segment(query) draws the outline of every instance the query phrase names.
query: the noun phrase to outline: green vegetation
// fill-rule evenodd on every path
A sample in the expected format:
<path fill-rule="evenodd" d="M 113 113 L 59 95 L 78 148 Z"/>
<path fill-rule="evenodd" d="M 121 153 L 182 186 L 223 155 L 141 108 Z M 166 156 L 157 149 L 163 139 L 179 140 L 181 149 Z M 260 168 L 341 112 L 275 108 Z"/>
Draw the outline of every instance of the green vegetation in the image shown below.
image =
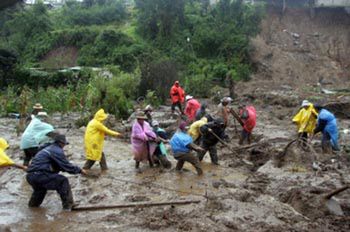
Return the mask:
<path fill-rule="evenodd" d="M 132 101 L 142 94 L 148 102 L 158 105 L 168 98 L 168 90 L 174 81 L 178 79 L 183 83 L 186 91 L 197 97 L 209 97 L 213 88 L 225 87 L 228 77 L 235 81 L 248 80 L 251 72 L 249 53 L 249 38 L 259 32 L 259 23 L 264 14 L 264 6 L 244 4 L 242 0 L 222 0 L 211 6 L 208 0 L 135 0 L 135 5 L 131 6 L 121 0 L 86 0 L 82 3 L 69 0 L 63 8 L 50 10 L 42 3 L 29 6 L 17 5 L 2 11 L 0 15 L 0 81 L 2 93 L 0 99 L 2 104 L 0 113 L 19 112 L 23 101 L 28 105 L 39 101 L 51 112 L 58 111 L 62 112 L 73 111 L 94 111 L 101 107 L 119 117 L 127 117 L 132 106 Z M 61 70 L 69 66 L 100 67 L 99 71 L 93 71 L 89 68 L 84 68 L 79 71 Z"/>

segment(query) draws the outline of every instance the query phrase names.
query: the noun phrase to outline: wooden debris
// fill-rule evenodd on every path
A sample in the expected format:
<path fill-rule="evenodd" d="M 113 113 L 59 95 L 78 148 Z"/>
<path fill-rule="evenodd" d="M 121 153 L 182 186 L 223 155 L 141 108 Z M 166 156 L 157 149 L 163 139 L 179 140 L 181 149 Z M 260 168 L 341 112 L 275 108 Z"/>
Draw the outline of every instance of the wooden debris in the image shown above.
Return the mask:
<path fill-rule="evenodd" d="M 112 209 L 121 208 L 140 207 L 152 207 L 156 206 L 173 205 L 179 205 L 192 204 L 192 203 L 196 204 L 200 203 L 200 200 L 184 200 L 183 201 L 179 201 L 159 202 L 145 202 L 129 204 L 111 205 L 106 205 L 86 206 L 77 206 L 72 208 L 73 211 L 82 211 L 99 210 Z"/>

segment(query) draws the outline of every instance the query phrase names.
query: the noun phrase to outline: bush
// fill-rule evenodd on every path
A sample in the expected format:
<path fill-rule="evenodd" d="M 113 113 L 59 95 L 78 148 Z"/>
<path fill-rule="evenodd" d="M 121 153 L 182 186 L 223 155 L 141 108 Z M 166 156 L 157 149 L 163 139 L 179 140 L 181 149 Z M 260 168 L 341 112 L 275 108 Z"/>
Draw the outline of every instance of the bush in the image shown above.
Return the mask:
<path fill-rule="evenodd" d="M 174 82 L 174 81 L 178 79 L 178 66 L 175 61 L 169 60 L 162 60 L 157 62 L 148 61 L 144 63 L 141 68 L 141 79 L 139 87 L 139 95 L 145 96 L 148 90 L 152 90 L 159 97 L 161 102 L 165 102 L 165 99 L 169 98 L 169 94 L 170 88 Z"/>
<path fill-rule="evenodd" d="M 185 85 L 186 93 L 188 93 L 196 97 L 209 97 L 210 95 L 210 89 L 212 88 L 212 84 L 211 80 L 203 75 L 199 75 L 195 76 L 191 76 L 186 78 Z"/>
<path fill-rule="evenodd" d="M 91 81 L 88 86 L 86 101 L 87 109 L 93 112 L 97 111 L 98 109 L 102 107 L 108 112 L 120 118 L 127 118 L 129 115 L 129 111 L 132 107 L 131 101 L 125 96 L 132 97 L 138 87 L 138 83 L 139 77 L 137 73 L 133 74 L 126 74 L 121 72 L 109 78 L 105 77 L 101 77 L 101 74 L 96 75 Z M 115 73 L 119 71 L 114 70 Z"/>
<path fill-rule="evenodd" d="M 99 25 L 115 21 L 119 22 L 127 17 L 127 13 L 124 4 L 120 1 L 109 1 L 101 5 L 96 4 L 89 7 L 82 6 L 78 3 L 74 4 L 74 3 L 67 4 L 63 9 L 63 18 L 67 24 L 72 25 Z"/>

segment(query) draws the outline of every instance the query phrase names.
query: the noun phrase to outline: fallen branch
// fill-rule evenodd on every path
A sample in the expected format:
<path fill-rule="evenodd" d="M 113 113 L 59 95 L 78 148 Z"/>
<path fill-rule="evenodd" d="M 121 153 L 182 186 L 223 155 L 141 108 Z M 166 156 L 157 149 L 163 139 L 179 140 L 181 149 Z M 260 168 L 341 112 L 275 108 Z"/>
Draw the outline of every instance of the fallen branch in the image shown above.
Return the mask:
<path fill-rule="evenodd" d="M 329 199 L 333 197 L 333 196 L 342 192 L 349 188 L 350 188 L 350 186 L 344 186 L 340 188 L 333 191 L 325 196 L 325 199 Z"/>
<path fill-rule="evenodd" d="M 106 205 L 88 206 L 84 206 L 78 207 L 80 206 L 74 207 L 71 209 L 74 211 L 83 211 L 111 209 L 120 208 L 140 207 L 150 207 L 168 205 L 182 205 L 195 203 L 196 204 L 200 203 L 200 200 L 183 200 L 185 201 L 181 201 L 161 202 L 144 202 L 131 204 L 111 205 Z"/>

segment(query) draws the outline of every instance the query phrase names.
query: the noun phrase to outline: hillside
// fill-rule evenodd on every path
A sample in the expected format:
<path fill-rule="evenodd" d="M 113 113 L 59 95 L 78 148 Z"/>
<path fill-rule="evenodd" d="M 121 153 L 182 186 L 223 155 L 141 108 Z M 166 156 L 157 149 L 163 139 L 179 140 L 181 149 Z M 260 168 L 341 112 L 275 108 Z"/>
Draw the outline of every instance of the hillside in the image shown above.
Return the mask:
<path fill-rule="evenodd" d="M 263 79 L 274 83 L 273 87 L 280 87 L 281 84 L 289 85 L 295 88 L 303 88 L 316 87 L 318 82 L 322 84 L 328 85 L 327 88 L 349 88 L 350 72 L 350 61 L 349 57 L 350 51 L 350 17 L 343 8 L 332 8 L 318 9 L 315 17 L 311 18 L 308 9 L 292 8 L 288 8 L 283 15 L 276 9 L 270 8 L 267 18 L 263 20 L 260 34 L 252 40 L 253 51 L 251 56 L 257 70 L 257 72 L 254 76 L 254 81 L 259 81 Z"/>

